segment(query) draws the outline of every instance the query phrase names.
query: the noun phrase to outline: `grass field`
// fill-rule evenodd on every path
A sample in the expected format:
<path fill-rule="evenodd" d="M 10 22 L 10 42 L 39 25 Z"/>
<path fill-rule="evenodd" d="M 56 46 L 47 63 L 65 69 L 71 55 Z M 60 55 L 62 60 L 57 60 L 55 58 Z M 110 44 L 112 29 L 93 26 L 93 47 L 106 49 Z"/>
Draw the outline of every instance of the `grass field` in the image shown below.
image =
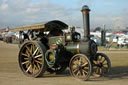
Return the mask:
<path fill-rule="evenodd" d="M 110 53 L 112 54 L 107 54 L 109 57 L 111 61 L 112 69 L 113 73 L 116 74 L 118 73 L 121 74 L 125 72 L 128 73 L 128 53 Z"/>

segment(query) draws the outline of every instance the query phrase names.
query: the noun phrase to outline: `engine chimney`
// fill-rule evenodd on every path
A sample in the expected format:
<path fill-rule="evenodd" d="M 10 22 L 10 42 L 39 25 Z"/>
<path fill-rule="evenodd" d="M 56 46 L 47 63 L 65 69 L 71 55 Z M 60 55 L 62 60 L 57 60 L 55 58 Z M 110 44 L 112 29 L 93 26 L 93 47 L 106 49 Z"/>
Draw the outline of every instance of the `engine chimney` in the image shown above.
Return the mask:
<path fill-rule="evenodd" d="M 84 34 L 84 38 L 85 40 L 89 40 L 90 38 L 90 25 L 89 21 L 90 23 L 89 18 L 89 14 L 90 10 L 88 6 L 86 5 L 85 4 L 82 8 L 81 13 L 82 11 L 83 18 L 83 22 Z"/>

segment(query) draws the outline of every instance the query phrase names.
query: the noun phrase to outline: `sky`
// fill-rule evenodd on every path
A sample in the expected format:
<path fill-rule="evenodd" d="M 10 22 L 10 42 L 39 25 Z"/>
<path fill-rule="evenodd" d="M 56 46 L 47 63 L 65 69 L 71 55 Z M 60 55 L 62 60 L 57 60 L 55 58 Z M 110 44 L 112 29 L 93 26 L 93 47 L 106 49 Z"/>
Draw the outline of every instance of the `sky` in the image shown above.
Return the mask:
<path fill-rule="evenodd" d="M 83 5 L 88 5 L 91 10 L 90 15 L 90 25 L 91 29 L 93 29 L 97 27 L 101 27 L 104 23 L 107 29 L 110 29 L 108 28 L 115 29 L 123 29 L 127 27 L 128 27 L 128 22 L 127 24 L 128 16 L 128 4 L 127 6 L 128 0 L 0 0 L 0 29 L 6 27 L 6 26 L 13 27 L 21 25 L 25 25 L 37 23 L 54 20 L 59 20 L 64 22 L 68 24 L 68 25 L 72 25 L 77 27 L 81 27 L 81 29 L 83 25 L 82 18 L 81 9 Z"/>

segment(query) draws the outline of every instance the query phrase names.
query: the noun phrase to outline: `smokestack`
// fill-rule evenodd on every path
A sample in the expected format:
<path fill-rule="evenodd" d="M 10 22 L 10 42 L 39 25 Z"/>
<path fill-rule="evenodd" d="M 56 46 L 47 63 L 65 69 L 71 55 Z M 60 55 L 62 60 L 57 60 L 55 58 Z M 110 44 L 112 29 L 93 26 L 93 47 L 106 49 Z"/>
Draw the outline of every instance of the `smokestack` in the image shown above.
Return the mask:
<path fill-rule="evenodd" d="M 105 24 L 103 24 L 103 27 L 101 33 L 101 45 L 104 46 L 105 46 L 106 40 L 106 35 Z"/>
<path fill-rule="evenodd" d="M 89 40 L 90 38 L 90 27 L 89 14 L 90 10 L 88 6 L 86 5 L 85 4 L 82 8 L 81 12 L 82 12 L 83 17 L 83 21 L 84 35 L 84 39 Z"/>

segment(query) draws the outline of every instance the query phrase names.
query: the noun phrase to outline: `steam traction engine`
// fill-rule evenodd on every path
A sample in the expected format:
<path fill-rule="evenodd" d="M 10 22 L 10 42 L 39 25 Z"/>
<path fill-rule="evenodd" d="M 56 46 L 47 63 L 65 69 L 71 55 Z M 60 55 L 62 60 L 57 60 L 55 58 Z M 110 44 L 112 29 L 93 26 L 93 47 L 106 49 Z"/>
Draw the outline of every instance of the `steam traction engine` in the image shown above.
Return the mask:
<path fill-rule="evenodd" d="M 110 70 L 111 66 L 109 58 L 104 54 L 102 53 L 97 53 L 97 47 L 96 43 L 92 40 L 90 38 L 89 16 L 90 9 L 86 6 L 87 5 L 83 6 L 83 7 L 81 11 L 83 15 L 83 21 L 84 35 L 84 39 L 81 39 L 81 37 L 80 33 L 76 32 L 74 27 L 71 27 L 69 32 L 65 32 L 63 31 L 68 29 L 68 25 L 60 21 L 56 20 L 44 23 L 41 23 L 32 25 L 17 27 L 12 30 L 15 31 L 19 31 L 20 36 L 19 47 L 20 45 L 19 58 L 18 56 L 19 65 L 23 73 L 28 76 L 33 77 L 37 77 L 42 76 L 45 71 L 47 71 L 51 73 L 60 73 L 64 71 L 67 67 L 69 67 L 71 75 L 76 78 L 83 80 L 85 80 L 89 79 L 90 75 L 93 73 L 100 75 L 104 75 L 108 73 Z"/>

